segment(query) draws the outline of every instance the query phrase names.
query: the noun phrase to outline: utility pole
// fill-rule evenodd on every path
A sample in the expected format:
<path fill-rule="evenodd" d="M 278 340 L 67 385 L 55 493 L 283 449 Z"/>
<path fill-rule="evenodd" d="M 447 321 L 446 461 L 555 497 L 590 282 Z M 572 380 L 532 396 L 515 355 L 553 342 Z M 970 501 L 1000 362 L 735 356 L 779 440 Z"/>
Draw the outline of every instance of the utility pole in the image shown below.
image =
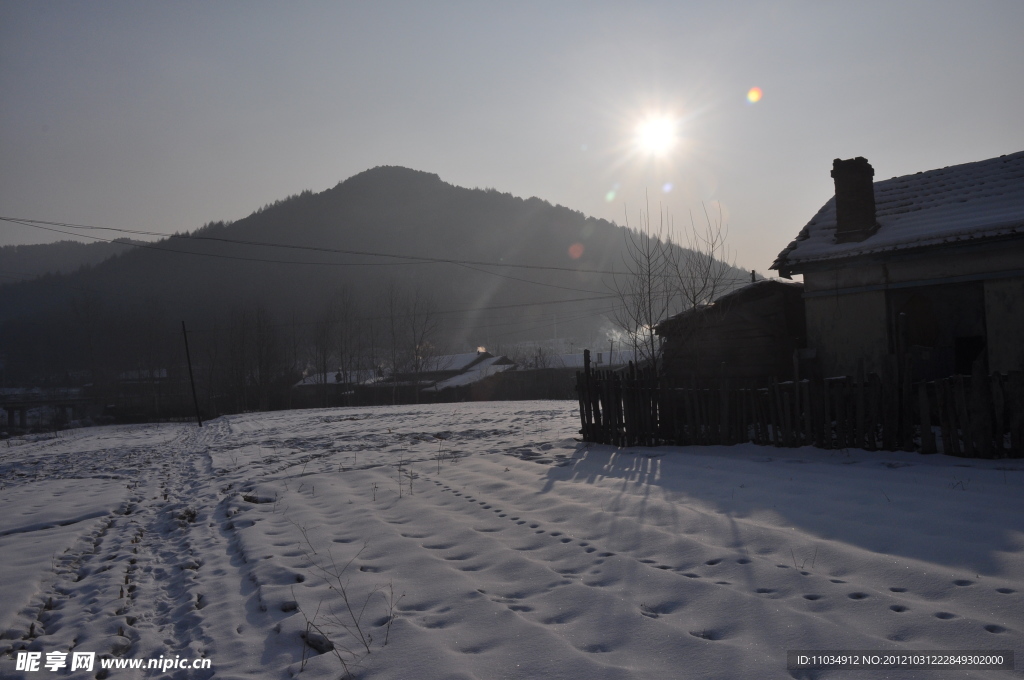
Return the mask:
<path fill-rule="evenodd" d="M 187 337 L 187 333 L 184 320 L 182 322 L 182 329 L 184 338 L 187 362 L 188 364 L 191 387 L 198 426 L 202 428 L 202 423 L 195 386 L 191 361 Z"/>

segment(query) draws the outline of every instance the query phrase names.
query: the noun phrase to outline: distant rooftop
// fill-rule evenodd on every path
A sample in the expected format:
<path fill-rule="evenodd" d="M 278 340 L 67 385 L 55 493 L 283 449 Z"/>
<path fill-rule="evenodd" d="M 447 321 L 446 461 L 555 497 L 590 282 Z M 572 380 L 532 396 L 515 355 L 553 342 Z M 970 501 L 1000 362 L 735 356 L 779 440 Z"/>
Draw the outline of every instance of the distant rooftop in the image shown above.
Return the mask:
<path fill-rule="evenodd" d="M 829 200 L 779 255 L 772 267 L 785 276 L 807 264 L 883 252 L 1018 235 L 1024 235 L 1024 151 L 986 160 L 908 175 L 873 183 L 878 231 L 860 242 L 836 243 L 836 197 Z"/>

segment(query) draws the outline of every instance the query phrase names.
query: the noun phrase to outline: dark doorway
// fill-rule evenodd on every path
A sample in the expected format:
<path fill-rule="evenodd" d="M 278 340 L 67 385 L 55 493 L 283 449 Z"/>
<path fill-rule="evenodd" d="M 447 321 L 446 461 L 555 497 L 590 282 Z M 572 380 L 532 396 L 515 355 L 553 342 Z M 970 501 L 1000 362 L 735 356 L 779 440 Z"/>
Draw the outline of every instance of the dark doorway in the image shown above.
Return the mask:
<path fill-rule="evenodd" d="M 913 358 L 913 379 L 931 380 L 947 377 L 955 373 L 970 373 L 973 363 L 986 349 L 986 329 L 984 305 L 984 291 L 982 281 L 890 290 L 887 295 L 889 319 L 890 353 L 897 354 L 904 352 Z"/>
<path fill-rule="evenodd" d="M 986 340 L 984 336 L 969 336 L 967 337 L 958 337 L 954 339 L 955 362 L 955 372 L 958 374 L 971 374 L 974 362 L 982 355 L 986 347 Z M 985 371 L 987 374 L 987 366 Z"/>

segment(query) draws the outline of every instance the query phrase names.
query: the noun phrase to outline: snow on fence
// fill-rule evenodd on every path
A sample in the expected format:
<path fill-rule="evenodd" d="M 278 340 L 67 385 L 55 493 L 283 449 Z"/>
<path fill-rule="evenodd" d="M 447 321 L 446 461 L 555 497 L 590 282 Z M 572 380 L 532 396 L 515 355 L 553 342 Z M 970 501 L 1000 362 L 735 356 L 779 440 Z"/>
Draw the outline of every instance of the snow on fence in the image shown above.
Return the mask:
<path fill-rule="evenodd" d="M 732 387 L 724 377 L 717 386 L 674 386 L 650 368 L 638 368 L 631 363 L 626 371 L 593 370 L 587 353 L 583 371 L 576 372 L 583 440 L 591 442 L 627 446 L 736 444 L 746 442 L 783 447 L 814 446 L 826 449 L 904 450 L 983 458 L 1024 457 L 1024 372 L 987 375 L 976 368 L 972 376 L 955 376 L 931 382 L 911 383 L 908 371 L 831 378 L 771 380 L 766 387 Z"/>

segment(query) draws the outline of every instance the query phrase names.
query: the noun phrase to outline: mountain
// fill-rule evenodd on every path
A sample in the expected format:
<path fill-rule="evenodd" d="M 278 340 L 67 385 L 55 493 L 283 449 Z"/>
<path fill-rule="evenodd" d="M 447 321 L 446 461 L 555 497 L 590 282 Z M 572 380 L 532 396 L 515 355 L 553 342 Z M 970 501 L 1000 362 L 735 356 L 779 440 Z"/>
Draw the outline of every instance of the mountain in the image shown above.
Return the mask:
<path fill-rule="evenodd" d="M 493 190 L 467 189 L 443 182 L 437 175 L 398 167 L 379 167 L 363 172 L 321 193 L 306 192 L 269 205 L 234 223 L 215 223 L 185 234 L 138 246 L 77 271 L 33 281 L 9 283 L 0 287 L 0 350 L 6 358 L 6 380 L 31 380 L 88 369 L 96 376 L 104 365 L 108 374 L 181 363 L 181 321 L 195 331 L 193 353 L 214 372 L 221 369 L 240 341 L 230 341 L 232 331 L 258 322 L 272 329 L 278 344 L 287 348 L 293 365 L 309 354 L 310 338 L 329 301 L 348 300 L 341 310 L 344 329 L 374 332 L 362 344 L 376 350 L 396 310 L 386 302 L 390 290 L 407 311 L 412 300 L 433 303 L 431 347 L 452 352 L 555 337 L 568 342 L 606 346 L 613 277 L 599 272 L 623 271 L 624 229 L 536 198 L 523 199 Z M 415 325 L 415 318 L 402 316 L 398 324 Z"/>

